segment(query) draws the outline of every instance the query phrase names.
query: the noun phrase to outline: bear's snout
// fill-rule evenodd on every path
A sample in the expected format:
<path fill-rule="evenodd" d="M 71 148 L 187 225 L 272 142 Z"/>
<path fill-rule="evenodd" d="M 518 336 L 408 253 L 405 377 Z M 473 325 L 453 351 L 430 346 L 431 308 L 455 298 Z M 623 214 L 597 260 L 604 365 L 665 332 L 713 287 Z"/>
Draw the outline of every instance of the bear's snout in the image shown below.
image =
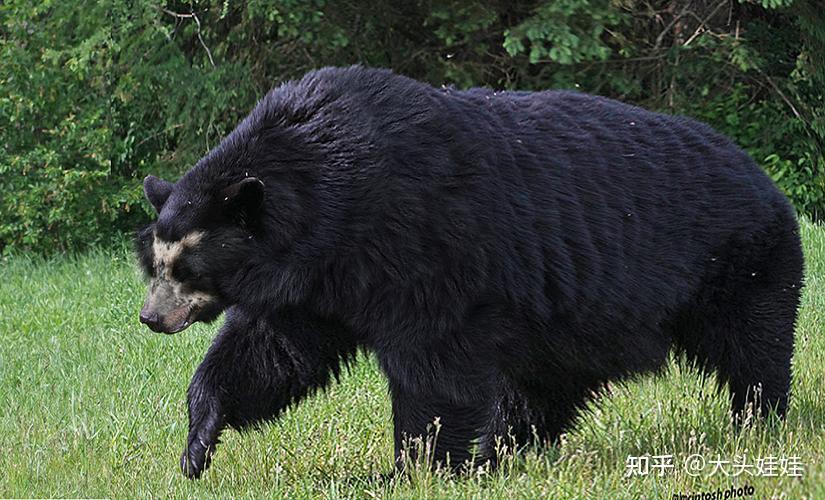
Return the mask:
<path fill-rule="evenodd" d="M 156 312 L 148 311 L 145 306 L 140 312 L 139 316 L 140 322 L 148 326 L 152 330 L 159 333 L 160 321 L 159 316 Z"/>
<path fill-rule="evenodd" d="M 148 300 L 141 310 L 139 316 L 140 322 L 146 325 L 154 332 L 170 334 L 179 332 L 187 328 L 192 322 L 190 316 L 192 312 L 191 308 L 184 306 L 162 313 L 151 307 Z"/>

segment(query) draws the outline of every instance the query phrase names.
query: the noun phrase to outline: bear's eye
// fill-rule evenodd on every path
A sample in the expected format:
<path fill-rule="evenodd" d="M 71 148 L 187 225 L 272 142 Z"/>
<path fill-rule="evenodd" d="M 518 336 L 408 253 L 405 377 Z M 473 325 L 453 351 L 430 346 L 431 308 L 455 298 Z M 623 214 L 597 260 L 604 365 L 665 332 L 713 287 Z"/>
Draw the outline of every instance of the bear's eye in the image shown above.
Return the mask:
<path fill-rule="evenodd" d="M 182 262 L 176 262 L 172 269 L 172 275 L 175 280 L 182 282 L 194 280 L 198 278 L 197 274 L 192 270 L 189 266 Z"/>

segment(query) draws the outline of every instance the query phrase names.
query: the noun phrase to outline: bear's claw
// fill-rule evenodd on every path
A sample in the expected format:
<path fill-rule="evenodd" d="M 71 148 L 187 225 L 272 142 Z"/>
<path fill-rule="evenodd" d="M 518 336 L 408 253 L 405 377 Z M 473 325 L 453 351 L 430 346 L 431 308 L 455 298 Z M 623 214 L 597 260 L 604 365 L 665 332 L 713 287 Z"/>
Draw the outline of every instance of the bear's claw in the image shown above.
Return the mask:
<path fill-rule="evenodd" d="M 215 450 L 215 445 L 207 445 L 198 439 L 197 441 L 191 442 L 183 452 L 180 461 L 181 472 L 189 479 L 198 479 L 206 469 L 210 466 L 212 455 Z"/>

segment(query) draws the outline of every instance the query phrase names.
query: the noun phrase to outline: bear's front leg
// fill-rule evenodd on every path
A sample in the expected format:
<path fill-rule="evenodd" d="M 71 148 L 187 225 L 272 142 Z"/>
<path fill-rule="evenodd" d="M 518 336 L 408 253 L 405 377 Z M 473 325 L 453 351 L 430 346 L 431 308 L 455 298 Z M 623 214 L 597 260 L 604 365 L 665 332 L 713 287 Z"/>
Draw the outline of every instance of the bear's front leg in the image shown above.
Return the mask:
<path fill-rule="evenodd" d="M 298 402 L 312 390 L 325 386 L 331 378 L 339 373 L 341 362 L 353 358 L 358 346 L 355 336 L 339 324 L 319 317 L 301 309 L 283 308 L 267 316 L 254 316 L 234 306 L 227 311 L 225 322 L 195 374 L 188 392 L 189 416 L 189 434 L 181 462 L 182 471 L 188 478 L 198 478 L 209 465 L 221 432 L 226 425 L 240 429 L 275 417 L 290 404 Z"/>
<path fill-rule="evenodd" d="M 209 466 L 221 432 L 225 425 L 225 418 L 216 386 L 206 376 L 209 364 L 205 360 L 195 375 L 188 391 L 189 429 L 186 446 L 182 454 L 180 464 L 183 474 L 190 478 L 198 478 L 202 473 Z"/>
<path fill-rule="evenodd" d="M 464 468 L 465 464 L 480 465 L 493 457 L 485 445 L 500 375 L 498 368 L 489 355 L 493 348 L 484 340 L 490 336 L 477 335 L 474 328 L 468 327 L 450 334 L 436 334 L 425 337 L 420 332 L 400 331 L 391 335 L 392 342 L 377 343 L 376 354 L 382 369 L 387 377 L 392 401 L 396 466 L 402 470 L 413 461 L 423 458 L 431 468 L 446 467 L 456 470 Z M 422 337 L 430 341 L 421 342 Z"/>

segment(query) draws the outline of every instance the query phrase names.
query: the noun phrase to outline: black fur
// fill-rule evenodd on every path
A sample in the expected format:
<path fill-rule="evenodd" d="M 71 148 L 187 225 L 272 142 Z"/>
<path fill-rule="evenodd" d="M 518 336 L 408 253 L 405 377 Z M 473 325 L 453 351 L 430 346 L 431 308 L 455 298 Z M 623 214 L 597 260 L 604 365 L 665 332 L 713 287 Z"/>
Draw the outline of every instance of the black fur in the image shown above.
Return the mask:
<path fill-rule="evenodd" d="M 504 92 L 439 89 L 385 71 L 356 67 L 319 70 L 271 91 L 227 138 L 176 183 L 151 229 L 168 241 L 199 228 L 208 232 L 194 259 L 229 312 L 226 322 L 190 387 L 190 439 L 183 466 L 192 477 L 203 471 L 223 425 L 242 426 L 269 418 L 327 380 L 359 346 L 375 353 L 388 380 L 393 403 L 397 456 L 405 436 L 423 436 L 436 416 L 442 422 L 434 458 L 456 464 L 469 457 L 474 442 L 481 458 L 491 457 L 494 439 L 509 432 L 524 443 L 534 434 L 551 442 L 565 429 L 588 398 L 606 382 L 657 370 L 672 349 L 683 353 L 730 384 L 735 413 L 755 399 L 760 410 L 785 413 L 790 383 L 793 330 L 802 279 L 803 263 L 795 215 L 787 200 L 744 152 L 709 127 L 686 118 L 658 114 L 603 98 L 569 92 Z M 250 176 L 260 180 L 261 198 L 234 208 L 223 203 L 226 189 Z"/>
<path fill-rule="evenodd" d="M 159 212 L 165 203 L 171 193 L 173 187 L 172 184 L 167 181 L 162 180 L 154 176 L 150 175 L 144 179 L 144 194 L 153 207 Z"/>
<path fill-rule="evenodd" d="M 181 458 L 181 467 L 188 476 L 197 478 L 208 464 L 222 429 L 227 425 L 240 429 L 275 417 L 291 403 L 298 401 L 313 391 L 326 385 L 332 376 L 338 377 L 341 362 L 350 359 L 356 352 L 357 342 L 349 331 L 339 325 L 315 316 L 300 308 L 284 307 L 268 314 L 250 314 L 237 306 L 228 309 L 225 323 L 195 374 L 188 392 L 189 414 L 190 419 L 187 445 Z"/>

